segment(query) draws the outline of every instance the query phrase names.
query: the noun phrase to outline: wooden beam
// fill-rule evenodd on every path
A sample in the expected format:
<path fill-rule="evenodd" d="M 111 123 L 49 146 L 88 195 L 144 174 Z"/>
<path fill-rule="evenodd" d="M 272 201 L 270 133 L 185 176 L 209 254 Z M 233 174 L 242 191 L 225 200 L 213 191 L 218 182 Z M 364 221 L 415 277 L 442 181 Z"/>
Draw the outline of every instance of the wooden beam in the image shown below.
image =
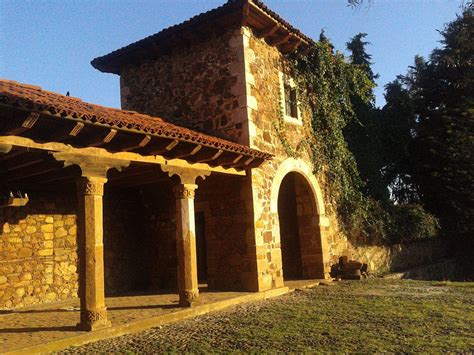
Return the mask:
<path fill-rule="evenodd" d="M 197 159 L 197 162 L 201 163 L 206 162 L 213 161 L 217 159 L 218 157 L 222 155 L 223 151 L 224 150 L 218 150 L 212 157 L 200 159 Z"/>
<path fill-rule="evenodd" d="M 92 147 L 97 147 L 111 142 L 114 137 L 116 136 L 117 132 L 117 130 L 115 129 L 110 129 L 110 130 L 104 138 L 100 141 L 95 142 L 91 144 L 88 145 Z"/>
<path fill-rule="evenodd" d="M 127 180 L 115 181 L 117 180 L 111 181 L 110 182 L 111 186 L 122 188 L 127 188 L 152 184 L 155 184 L 163 182 L 169 182 L 173 181 L 167 176 L 163 177 L 158 176 L 160 175 L 153 174 L 155 175 L 147 175 L 149 174 L 145 175 L 140 179 L 136 178 L 131 178 Z"/>
<path fill-rule="evenodd" d="M 69 133 L 69 136 L 75 137 L 81 132 L 85 125 L 83 122 L 77 122 L 76 124 Z"/>
<path fill-rule="evenodd" d="M 245 176 L 247 172 L 237 170 L 233 168 L 226 168 L 218 166 L 212 167 L 204 163 L 192 163 L 179 159 L 166 159 L 165 157 L 157 155 L 142 155 L 131 152 L 122 152 L 112 153 L 102 148 L 89 147 L 85 148 L 75 148 L 67 144 L 55 142 L 39 143 L 29 138 L 14 136 L 0 136 L 0 144 L 9 144 L 15 147 L 21 147 L 29 149 L 34 149 L 54 152 L 58 152 L 81 155 L 99 160 L 102 158 L 106 159 L 121 160 L 128 160 L 134 162 L 172 166 L 177 167 L 194 170 L 203 170 L 207 171 L 234 175 Z"/>
<path fill-rule="evenodd" d="M 164 153 L 170 152 L 172 150 L 179 144 L 179 140 L 174 140 L 165 147 L 161 149 L 149 152 L 148 154 L 151 155 L 158 155 Z"/>
<path fill-rule="evenodd" d="M 29 156 L 27 157 L 20 157 L 19 160 L 15 161 L 13 165 L 11 166 L 6 168 L 8 174 L 9 171 L 10 172 L 26 167 L 37 164 L 45 161 L 43 157 L 33 157 Z"/>
<path fill-rule="evenodd" d="M 250 8 L 249 1 L 251 0 L 247 0 L 244 5 L 243 7 L 242 18 L 242 26 L 246 26 L 248 23 L 249 18 L 250 14 Z"/>
<path fill-rule="evenodd" d="M 145 135 L 142 140 L 137 144 L 139 145 L 132 146 L 121 150 L 126 151 L 130 151 L 143 148 L 144 147 L 151 141 L 151 136 L 149 135 Z"/>
<path fill-rule="evenodd" d="M 289 42 L 287 41 L 292 37 L 292 33 L 291 35 L 290 33 L 282 37 L 276 39 L 269 42 L 270 45 L 274 46 L 278 46 L 282 44 Z"/>
<path fill-rule="evenodd" d="M 246 167 L 247 166 L 255 160 L 255 158 L 253 157 L 248 158 L 245 162 Z"/>
<path fill-rule="evenodd" d="M 195 147 L 194 146 L 190 152 L 189 150 L 189 152 L 174 156 L 174 158 L 179 159 L 191 156 L 193 156 L 199 152 L 202 148 L 202 145 L 197 144 Z"/>
<path fill-rule="evenodd" d="M 14 135 L 19 134 L 25 131 L 30 129 L 35 125 L 38 120 L 40 116 L 40 114 L 36 112 L 31 112 L 23 122 L 20 127 L 17 127 L 12 129 L 5 134 L 10 135 Z"/>
<path fill-rule="evenodd" d="M 302 42 L 301 39 L 297 38 L 296 37 L 296 41 L 291 42 L 286 45 L 282 50 L 286 52 L 290 52 L 295 50 L 300 46 Z"/>
<path fill-rule="evenodd" d="M 223 166 L 233 166 L 237 164 L 240 165 L 242 164 L 238 164 L 244 156 L 245 155 L 240 154 L 238 155 L 233 157 L 228 161 L 220 164 Z"/>
<path fill-rule="evenodd" d="M 283 30 L 288 32 L 288 33 L 292 32 L 292 31 L 282 24 L 266 13 L 258 6 L 254 3 L 251 1 L 249 1 L 249 3 L 253 10 L 254 10 L 262 16 L 268 19 L 272 22 L 277 26 Z M 307 40 L 306 40 L 302 38 L 301 39 L 304 43 L 308 44 Z M 295 37 L 300 37 L 296 35 L 295 35 Z"/>
<path fill-rule="evenodd" d="M 275 24 L 263 30 L 258 34 L 258 38 L 265 38 L 273 35 L 280 27 L 278 24 Z"/>
<path fill-rule="evenodd" d="M 47 173 L 61 169 L 61 167 L 55 166 L 52 166 L 48 167 L 44 167 L 41 169 L 35 170 L 37 169 L 33 169 L 29 171 L 22 173 L 17 173 L 13 176 L 7 176 L 6 180 L 10 182 L 13 181 L 23 180 L 27 178 L 36 177 L 40 175 L 43 175 Z"/>

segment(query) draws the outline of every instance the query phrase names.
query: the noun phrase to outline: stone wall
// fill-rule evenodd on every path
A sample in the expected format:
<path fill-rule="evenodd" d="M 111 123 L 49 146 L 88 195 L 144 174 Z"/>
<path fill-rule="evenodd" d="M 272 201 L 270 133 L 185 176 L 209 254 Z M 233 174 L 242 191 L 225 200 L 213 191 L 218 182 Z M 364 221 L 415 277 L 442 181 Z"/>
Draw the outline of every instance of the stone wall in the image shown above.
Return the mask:
<path fill-rule="evenodd" d="M 142 242 L 137 246 L 141 249 L 144 262 L 144 270 L 146 285 L 145 290 L 152 291 L 160 289 L 167 289 L 176 290 L 177 286 L 177 261 L 176 238 L 176 199 L 173 190 L 173 180 L 159 185 L 152 185 L 144 187 L 140 189 L 140 201 L 138 205 L 142 207 L 141 211 L 144 225 L 144 235 L 141 239 Z"/>
<path fill-rule="evenodd" d="M 250 179 L 246 177 L 238 177 L 218 175 L 212 175 L 200 184 L 196 192 L 195 206 L 196 212 L 204 212 L 205 222 L 205 233 L 207 253 L 207 264 L 208 284 L 210 289 L 219 290 L 243 290 L 254 291 L 258 289 L 256 281 L 256 263 L 253 222 L 253 211 Z"/>
<path fill-rule="evenodd" d="M 63 194 L 43 194 L 31 193 L 30 201 L 25 207 L 0 209 L 0 309 L 9 309 L 68 299 L 76 297 L 78 288 L 77 257 L 76 197 L 74 190 Z M 104 244 L 105 290 L 107 296 L 148 291 L 155 291 L 162 288 L 176 289 L 176 257 L 175 234 L 175 202 L 171 184 L 157 188 L 110 191 L 106 186 L 104 197 Z"/>
<path fill-rule="evenodd" d="M 74 198 L 67 195 L 40 195 L 32 194 L 31 201 L 23 208 L 0 208 L 0 308 L 8 309 L 21 307 L 39 303 L 67 299 L 77 296 L 77 285 L 76 216 L 74 207 L 76 203 Z"/>
<path fill-rule="evenodd" d="M 148 250 L 143 246 L 146 239 L 144 229 L 143 210 L 139 195 L 134 191 L 117 191 L 109 192 L 106 187 L 103 201 L 104 215 L 104 266 L 105 286 L 106 296 L 124 294 L 146 289 L 148 285 L 146 278 L 147 274 L 146 265 L 147 258 L 145 254 Z"/>
<path fill-rule="evenodd" d="M 303 107 L 299 107 L 301 114 L 301 122 L 287 122 L 282 119 L 283 112 L 280 82 L 280 73 L 285 72 L 284 60 L 282 54 L 278 50 L 252 34 L 251 30 L 244 28 L 244 34 L 246 46 L 245 51 L 246 70 L 251 81 L 247 82 L 248 90 L 248 100 L 256 103 L 253 108 L 249 110 L 250 143 L 251 147 L 274 154 L 274 159 L 251 171 L 253 192 L 253 201 L 255 213 L 255 228 L 257 249 L 259 286 L 261 290 L 281 286 L 283 282 L 279 222 L 277 213 L 271 209 L 272 199 L 278 198 L 278 193 L 272 197 L 272 188 L 278 170 L 282 163 L 288 159 L 290 153 L 283 144 L 284 141 L 292 151 L 298 155 L 298 159 L 307 166 L 311 166 L 311 160 L 309 154 L 304 149 L 303 141 L 310 136 L 310 127 L 307 113 Z M 327 248 L 326 243 L 331 237 L 327 226 L 329 218 L 323 215 L 325 223 L 321 223 L 321 216 L 313 216 L 318 219 L 312 231 L 312 238 L 319 239 L 311 242 L 320 244 L 323 250 Z M 319 277 L 323 277 L 329 266 L 327 256 L 317 255 L 321 261 L 320 265 L 316 266 Z M 279 126 L 285 137 L 283 141 L 275 128 Z M 325 206 L 317 206 L 317 208 L 323 210 Z"/>
<path fill-rule="evenodd" d="M 238 114 L 243 106 L 243 92 L 239 89 L 243 86 L 242 69 L 243 63 L 241 49 L 240 30 L 230 29 L 226 33 L 210 35 L 205 39 L 185 45 L 177 45 L 170 54 L 163 55 L 156 59 L 146 61 L 137 66 L 130 66 L 122 71 L 120 80 L 122 108 L 136 111 L 163 118 L 169 121 L 233 141 L 238 142 L 245 141 L 247 120 L 245 115 Z"/>
<path fill-rule="evenodd" d="M 361 261 L 369 265 L 369 271 L 377 275 L 385 274 L 385 273 L 402 271 L 423 265 L 433 264 L 442 260 L 447 256 L 446 247 L 442 240 L 435 238 L 403 245 L 398 244 L 390 247 L 382 246 L 351 247 L 347 254 L 352 259 Z"/>

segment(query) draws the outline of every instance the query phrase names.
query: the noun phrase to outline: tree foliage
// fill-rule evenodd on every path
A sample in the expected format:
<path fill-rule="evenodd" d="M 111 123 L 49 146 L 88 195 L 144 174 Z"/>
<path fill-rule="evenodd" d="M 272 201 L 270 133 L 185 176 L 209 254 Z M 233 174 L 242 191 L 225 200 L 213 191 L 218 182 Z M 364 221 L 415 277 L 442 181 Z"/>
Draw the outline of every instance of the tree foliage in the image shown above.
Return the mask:
<path fill-rule="evenodd" d="M 316 174 L 323 175 L 328 187 L 326 191 L 327 199 L 335 208 L 345 234 L 356 244 L 388 244 L 407 241 L 410 237 L 416 239 L 434 236 L 436 228 L 435 222 L 422 210 L 415 208 L 403 210 L 388 203 L 388 198 L 374 198 L 367 188 L 371 180 L 362 178 L 356 157 L 359 153 L 362 168 L 364 160 L 372 162 L 380 160 L 377 156 L 379 150 L 374 148 L 376 142 L 372 139 L 374 116 L 370 116 L 375 109 L 373 102 L 374 75 L 370 76 L 368 69 L 363 64 L 348 62 L 342 54 L 336 51 L 323 32 L 321 36 L 321 41 L 315 44 L 306 55 L 297 54 L 290 58 L 291 66 L 296 76 L 304 105 L 312 112 L 311 124 L 312 136 L 306 141 L 313 158 L 313 165 Z M 347 134 L 348 127 L 360 127 L 360 129 L 353 129 L 353 133 L 361 135 L 352 140 L 359 145 L 354 157 Z M 381 181 L 381 164 L 377 161 L 376 168 L 371 168 L 371 173 L 377 177 L 372 180 Z M 401 224 L 402 221 L 421 224 L 414 227 L 410 224 Z M 364 141 L 374 144 L 368 148 L 362 146 Z M 417 216 L 410 219 L 404 211 L 409 211 L 410 216 Z M 361 41 L 363 35 L 356 40 Z"/>
<path fill-rule="evenodd" d="M 363 191 L 367 195 L 379 200 L 384 200 L 388 199 L 388 192 L 386 184 L 382 178 L 381 171 L 383 164 L 381 152 L 383 142 L 382 142 L 380 122 L 380 112 L 375 106 L 375 98 L 372 90 L 371 97 L 367 102 L 361 100 L 357 94 L 352 94 L 351 101 L 354 112 L 354 119 L 350 121 L 344 131 L 344 134 L 349 146 L 349 148 L 355 157 L 360 175 L 364 185 Z M 367 53 L 366 46 L 371 43 L 363 40 L 367 35 L 366 33 L 359 33 L 352 38 L 346 45 L 351 54 L 349 58 L 351 64 L 364 72 L 372 83 L 373 88 L 376 86 L 375 81 L 378 77 L 372 70 L 371 55 Z"/>
<path fill-rule="evenodd" d="M 395 201 L 399 203 L 420 202 L 439 218 L 443 235 L 455 249 L 463 262 L 472 273 L 474 269 L 473 259 L 471 255 L 474 249 L 474 41 L 474 8 L 472 3 L 440 32 L 442 36 L 442 47 L 435 49 L 427 60 L 417 55 L 407 74 L 386 85 L 386 102 L 381 115 L 385 148 L 383 176 L 390 188 Z"/>
<path fill-rule="evenodd" d="M 433 50 L 428 61 L 418 56 L 414 65 L 403 79 L 413 101 L 415 116 L 415 134 L 410 145 L 414 180 L 418 187 L 423 203 L 440 218 L 445 236 L 454 243 L 461 255 L 467 250 L 474 251 L 474 8 L 471 3 L 453 22 L 449 23 L 441 33 L 443 47 Z M 469 255 L 470 265 L 474 266 Z"/>

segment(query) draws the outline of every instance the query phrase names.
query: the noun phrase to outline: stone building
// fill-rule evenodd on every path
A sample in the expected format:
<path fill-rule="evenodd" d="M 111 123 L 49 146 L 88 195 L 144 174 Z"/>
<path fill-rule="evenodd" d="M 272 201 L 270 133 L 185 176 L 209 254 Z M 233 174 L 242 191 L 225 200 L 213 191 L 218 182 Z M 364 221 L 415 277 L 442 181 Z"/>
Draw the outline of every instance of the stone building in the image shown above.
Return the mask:
<path fill-rule="evenodd" d="M 310 128 L 309 114 L 302 104 L 285 61 L 285 54 L 311 45 L 312 41 L 257 0 L 231 0 L 219 7 L 92 61 L 92 65 L 98 70 L 119 75 L 122 110 L 102 107 L 28 85 L 6 80 L 0 81 L 0 187 L 3 199 L 0 203 L 0 308 L 9 309 L 81 296 L 81 327 L 91 330 L 108 325 L 104 295 L 177 288 L 182 306 L 191 306 L 199 297 L 198 283 L 207 283 L 209 289 L 259 291 L 282 287 L 286 279 L 327 279 L 330 264 L 351 247 L 337 231 L 337 224 L 324 200 L 323 184 L 313 173 L 309 153 L 302 144 Z"/>

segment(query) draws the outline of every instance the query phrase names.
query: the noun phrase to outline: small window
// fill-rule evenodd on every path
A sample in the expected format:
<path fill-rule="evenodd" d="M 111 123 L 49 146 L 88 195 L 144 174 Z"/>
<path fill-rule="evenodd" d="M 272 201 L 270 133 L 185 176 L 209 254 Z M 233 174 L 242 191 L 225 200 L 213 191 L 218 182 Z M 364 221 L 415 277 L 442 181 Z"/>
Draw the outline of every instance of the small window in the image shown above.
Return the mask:
<path fill-rule="evenodd" d="M 295 124 L 301 125 L 302 124 L 298 107 L 298 100 L 297 89 L 294 80 L 289 76 L 280 72 L 280 88 L 282 100 L 282 111 L 285 121 Z"/>
<path fill-rule="evenodd" d="M 297 95 L 296 88 L 291 86 L 288 82 L 284 84 L 285 98 L 285 115 L 289 116 L 293 118 L 298 118 L 298 110 Z"/>

